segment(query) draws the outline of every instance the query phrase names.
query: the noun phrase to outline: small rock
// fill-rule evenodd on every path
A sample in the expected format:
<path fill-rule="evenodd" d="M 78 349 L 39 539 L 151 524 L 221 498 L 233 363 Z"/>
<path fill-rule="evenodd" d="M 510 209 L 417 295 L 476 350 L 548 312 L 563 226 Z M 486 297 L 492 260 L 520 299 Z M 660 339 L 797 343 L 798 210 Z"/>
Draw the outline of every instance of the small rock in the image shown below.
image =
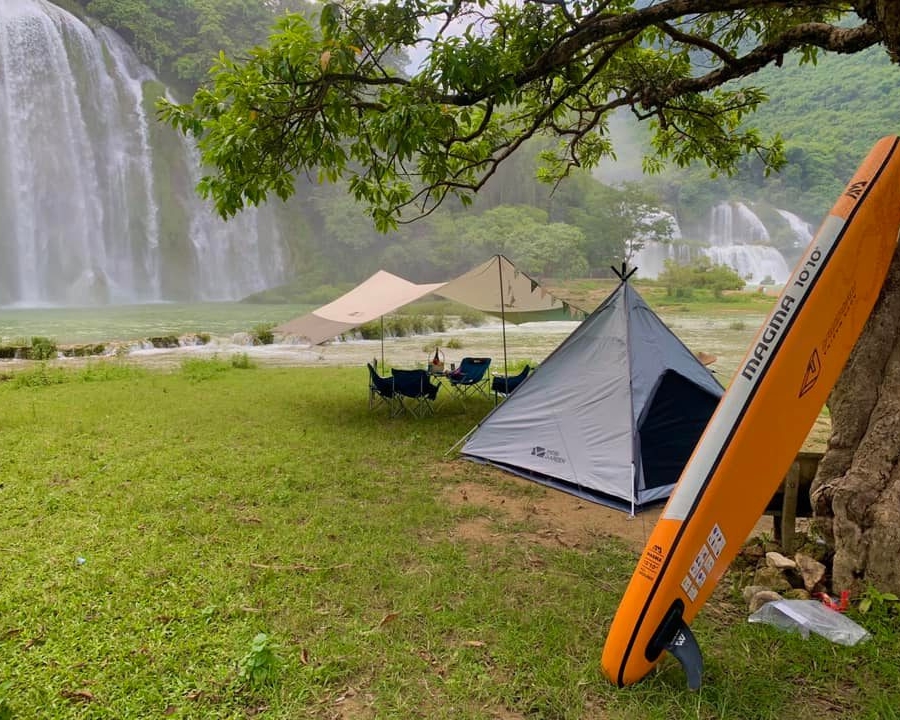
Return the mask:
<path fill-rule="evenodd" d="M 757 611 L 764 605 L 770 602 L 783 599 L 779 593 L 769 590 L 763 590 L 754 594 L 749 603 L 749 612 L 752 613 Z"/>
<path fill-rule="evenodd" d="M 811 592 L 824 578 L 826 571 L 825 565 L 802 553 L 795 554 L 795 560 L 803 578 L 804 586 L 807 591 Z"/>
<path fill-rule="evenodd" d="M 779 569 L 792 569 L 797 566 L 796 562 L 777 552 L 768 552 L 766 555 L 766 565 L 769 567 Z"/>
<path fill-rule="evenodd" d="M 747 585 L 742 591 L 742 595 L 745 601 L 749 603 L 752 600 L 753 596 L 760 592 L 769 589 L 764 586 L 760 585 Z"/>
<path fill-rule="evenodd" d="M 771 590 L 780 591 L 786 591 L 791 589 L 791 585 L 784 575 L 782 571 L 771 567 L 765 567 L 756 571 L 753 580 L 753 584 L 757 585 L 761 585 Z"/>

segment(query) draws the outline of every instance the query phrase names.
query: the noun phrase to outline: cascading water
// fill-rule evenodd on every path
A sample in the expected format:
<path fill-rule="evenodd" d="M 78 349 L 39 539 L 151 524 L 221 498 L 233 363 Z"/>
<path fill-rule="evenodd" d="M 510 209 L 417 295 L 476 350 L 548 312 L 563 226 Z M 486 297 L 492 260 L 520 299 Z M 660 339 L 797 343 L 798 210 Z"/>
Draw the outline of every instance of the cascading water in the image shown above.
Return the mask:
<path fill-rule="evenodd" d="M 640 277 L 655 278 L 663 271 L 665 260 L 672 260 L 680 264 L 690 263 L 700 252 L 706 255 L 715 263 L 729 266 L 750 283 L 770 282 L 781 285 L 790 277 L 790 270 L 781 252 L 770 244 L 770 234 L 765 225 L 753 211 L 743 203 L 719 203 L 711 209 L 709 226 L 698 230 L 700 241 L 707 245 L 688 245 L 681 242 L 682 232 L 674 218 L 675 230 L 671 243 L 648 242 L 632 259 Z M 810 225 L 788 211 L 776 210 L 795 237 L 794 248 L 806 247 L 812 236 Z"/>
<path fill-rule="evenodd" d="M 790 271 L 784 258 L 777 249 L 768 245 L 770 238 L 768 231 L 760 219 L 743 202 L 720 203 L 712 209 L 709 239 L 710 247 L 703 250 L 714 263 L 727 265 L 735 269 L 739 275 L 749 282 L 759 283 L 765 280 L 779 284 L 783 283 L 790 277 Z"/>
<path fill-rule="evenodd" d="M 93 30 L 67 12 L 43 0 L 1 0 L 0 5 L 0 271 L 0 305 L 62 305 L 235 299 L 285 281 L 291 255 L 271 209 L 252 210 L 226 223 L 195 195 L 197 155 L 185 138 L 157 124 L 144 89 L 154 78 L 119 37 L 107 29 Z M 164 154 L 159 148 L 161 136 L 177 150 Z"/>

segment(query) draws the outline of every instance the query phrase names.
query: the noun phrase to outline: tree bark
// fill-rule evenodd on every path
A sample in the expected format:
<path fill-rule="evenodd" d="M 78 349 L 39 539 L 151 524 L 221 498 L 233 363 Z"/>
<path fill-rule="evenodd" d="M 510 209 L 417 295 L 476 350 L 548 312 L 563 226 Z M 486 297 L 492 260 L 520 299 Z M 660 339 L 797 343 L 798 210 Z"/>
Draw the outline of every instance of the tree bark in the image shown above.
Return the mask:
<path fill-rule="evenodd" d="M 894 257 L 879 299 L 848 362 L 828 400 L 832 423 L 832 433 L 811 490 L 816 526 L 833 549 L 832 588 L 834 592 L 849 590 L 855 595 L 871 586 L 882 592 L 900 593 L 900 403 L 900 255 L 899 251 Z"/>

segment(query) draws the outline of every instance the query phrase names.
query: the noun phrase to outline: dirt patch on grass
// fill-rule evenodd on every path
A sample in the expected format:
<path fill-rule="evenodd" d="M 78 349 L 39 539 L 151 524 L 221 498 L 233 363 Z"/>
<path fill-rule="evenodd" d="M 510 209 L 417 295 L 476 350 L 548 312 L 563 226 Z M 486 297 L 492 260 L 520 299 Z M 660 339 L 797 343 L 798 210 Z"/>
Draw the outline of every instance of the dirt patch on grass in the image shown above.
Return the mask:
<path fill-rule="evenodd" d="M 475 542 L 486 542 L 515 535 L 541 545 L 588 549 L 604 538 L 617 537 L 636 552 L 642 550 L 662 508 L 651 509 L 631 518 L 628 513 L 601 506 L 555 490 L 538 487 L 535 491 L 529 483 L 527 493 L 515 486 L 528 481 L 500 476 L 500 471 L 495 471 L 498 477 L 490 484 L 468 481 L 445 488 L 444 497 L 450 504 L 480 509 L 479 515 L 460 521 L 453 534 L 460 539 Z"/>
<path fill-rule="evenodd" d="M 563 492 L 541 486 L 489 467 L 479 467 L 476 478 L 444 487 L 443 496 L 448 503 L 458 507 L 470 506 L 474 511 L 474 515 L 461 521 L 454 529 L 454 536 L 462 540 L 479 543 L 508 540 L 511 535 L 545 546 L 558 546 L 587 550 L 606 538 L 615 537 L 637 553 L 643 549 L 662 510 L 662 506 L 647 509 L 633 517 L 627 512 L 583 500 Z M 772 518 L 762 517 L 751 534 L 772 533 Z M 467 467 L 467 475 L 472 476 L 472 470 Z"/>

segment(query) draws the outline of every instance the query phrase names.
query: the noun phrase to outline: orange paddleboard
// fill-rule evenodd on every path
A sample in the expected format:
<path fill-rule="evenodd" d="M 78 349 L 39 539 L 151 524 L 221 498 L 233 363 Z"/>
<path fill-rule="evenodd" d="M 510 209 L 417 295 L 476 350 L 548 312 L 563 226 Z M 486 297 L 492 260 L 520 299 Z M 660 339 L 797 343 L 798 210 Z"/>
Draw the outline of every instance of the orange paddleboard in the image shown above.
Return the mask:
<path fill-rule="evenodd" d="M 874 306 L 896 247 L 900 220 L 900 140 L 895 135 L 881 139 L 870 152 L 819 229 L 745 357 L 709 423 L 649 539 L 610 628 L 601 660 L 603 672 L 620 687 L 642 680 L 667 650 L 683 664 L 690 687 L 699 688 L 703 661 L 689 626 L 751 531 L 788 470 L 833 387 Z"/>

